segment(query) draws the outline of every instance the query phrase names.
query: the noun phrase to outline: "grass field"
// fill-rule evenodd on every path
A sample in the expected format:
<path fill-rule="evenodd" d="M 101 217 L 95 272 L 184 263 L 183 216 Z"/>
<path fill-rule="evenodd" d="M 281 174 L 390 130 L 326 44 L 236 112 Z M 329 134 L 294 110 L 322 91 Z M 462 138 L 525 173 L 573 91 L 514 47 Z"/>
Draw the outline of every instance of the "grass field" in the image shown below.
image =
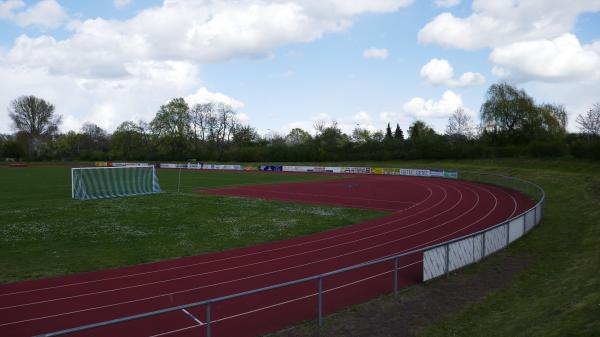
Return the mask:
<path fill-rule="evenodd" d="M 549 160 L 508 160 L 390 162 L 382 163 L 351 163 L 368 166 L 377 165 L 411 167 L 436 167 L 497 172 L 527 179 L 542 186 L 546 193 L 545 215 L 541 224 L 525 237 L 504 250 L 477 264 L 460 271 L 456 275 L 406 289 L 401 297 L 386 296 L 346 310 L 327 318 L 323 327 L 319 328 L 313 322 L 273 335 L 278 336 L 362 336 L 360 328 L 378 336 L 398 336 L 399 332 L 396 322 L 411 315 L 411 307 L 401 307 L 408 299 L 425 295 L 434 297 L 427 300 L 431 310 L 425 309 L 421 316 L 409 318 L 408 335 L 432 337 L 444 336 L 600 336 L 600 163 L 576 161 L 567 159 Z M 525 269 L 507 277 L 507 284 L 496 290 L 485 292 L 483 298 L 467 300 L 467 304 L 447 311 L 436 307 L 445 305 L 439 289 L 449 289 L 448 284 L 469 281 L 472 285 L 487 281 L 479 276 L 493 269 L 500 275 L 507 267 L 507 262 L 527 260 Z M 432 317 L 430 312 L 441 312 L 446 314 Z M 453 294 L 458 301 L 466 294 Z M 390 312 L 390 308 L 403 308 L 396 312 Z"/>
<path fill-rule="evenodd" d="M 304 235 L 381 216 L 383 212 L 357 209 L 314 206 L 260 200 L 211 196 L 191 191 L 198 188 L 312 180 L 333 178 L 315 175 L 286 175 L 240 172 L 182 172 L 180 193 L 176 192 L 179 179 L 178 171 L 158 170 L 161 186 L 165 192 L 157 195 L 88 201 L 71 200 L 69 167 L 36 166 L 28 168 L 0 168 L 0 271 L 0 283 L 102 269 L 221 250 Z"/>

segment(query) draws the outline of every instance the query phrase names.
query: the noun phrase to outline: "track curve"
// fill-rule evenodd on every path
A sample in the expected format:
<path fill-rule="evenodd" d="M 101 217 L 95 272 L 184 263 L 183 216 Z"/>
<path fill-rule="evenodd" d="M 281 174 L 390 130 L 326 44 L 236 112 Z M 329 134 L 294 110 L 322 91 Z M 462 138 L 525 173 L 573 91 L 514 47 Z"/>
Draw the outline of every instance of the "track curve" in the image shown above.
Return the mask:
<path fill-rule="evenodd" d="M 377 176 L 365 175 L 323 181 L 249 186 L 204 190 L 205 193 L 385 210 L 394 212 L 389 215 L 362 223 L 302 237 L 250 247 L 191 257 L 56 278 L 30 281 L 0 286 L 0 336 L 29 336 L 217 297 L 302 278 L 445 241 L 495 225 L 533 206 L 532 202 L 522 194 L 494 186 L 462 181 L 430 178 Z M 215 336 L 253 336 L 279 329 L 306 319 L 314 319 L 317 310 L 316 281 L 214 304 L 212 308 L 212 329 Z M 325 314 L 392 290 L 392 264 L 380 264 L 332 276 L 323 282 Z M 204 336 L 205 308 L 196 308 L 75 334 L 81 336 Z M 400 285 L 408 285 L 422 281 L 422 253 L 400 259 Z"/>

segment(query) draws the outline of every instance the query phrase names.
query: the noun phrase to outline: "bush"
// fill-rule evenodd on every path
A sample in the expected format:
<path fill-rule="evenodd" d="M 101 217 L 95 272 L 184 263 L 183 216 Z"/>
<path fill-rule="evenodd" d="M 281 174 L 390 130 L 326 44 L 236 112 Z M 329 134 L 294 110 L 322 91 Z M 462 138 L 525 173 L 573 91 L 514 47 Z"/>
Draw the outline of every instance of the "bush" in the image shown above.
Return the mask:
<path fill-rule="evenodd" d="M 568 153 L 568 149 L 565 143 L 561 141 L 549 141 L 545 142 L 539 141 L 535 141 L 530 143 L 527 147 L 527 151 L 530 156 L 535 157 L 559 157 L 564 156 Z"/>

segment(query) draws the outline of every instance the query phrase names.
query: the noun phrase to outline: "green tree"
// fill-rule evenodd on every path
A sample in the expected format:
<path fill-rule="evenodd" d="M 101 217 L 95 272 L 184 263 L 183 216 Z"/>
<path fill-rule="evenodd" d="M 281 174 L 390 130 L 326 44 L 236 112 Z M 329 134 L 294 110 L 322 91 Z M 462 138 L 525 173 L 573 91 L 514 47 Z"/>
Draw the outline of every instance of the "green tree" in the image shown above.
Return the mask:
<path fill-rule="evenodd" d="M 417 120 L 410 126 L 408 131 L 410 139 L 412 140 L 416 140 L 420 138 L 427 138 L 425 137 L 436 135 L 435 131 L 428 125 L 424 122 L 419 120 Z"/>
<path fill-rule="evenodd" d="M 394 139 L 398 141 L 403 141 L 404 139 L 404 135 L 402 130 L 399 125 L 398 123 L 394 132 Z"/>
<path fill-rule="evenodd" d="M 393 138 L 392 131 L 389 121 L 386 128 L 385 139 L 387 141 L 391 141 Z"/>
<path fill-rule="evenodd" d="M 288 134 L 285 138 L 285 140 L 286 144 L 294 146 L 297 145 L 307 144 L 312 141 L 312 136 L 306 131 L 300 128 L 293 128 Z"/>
<path fill-rule="evenodd" d="M 189 107 L 183 98 L 175 98 L 165 105 L 162 105 L 150 124 L 152 132 L 161 140 L 161 144 L 167 144 L 166 151 L 177 157 L 181 157 L 187 148 L 190 131 L 191 116 L 189 111 Z"/>

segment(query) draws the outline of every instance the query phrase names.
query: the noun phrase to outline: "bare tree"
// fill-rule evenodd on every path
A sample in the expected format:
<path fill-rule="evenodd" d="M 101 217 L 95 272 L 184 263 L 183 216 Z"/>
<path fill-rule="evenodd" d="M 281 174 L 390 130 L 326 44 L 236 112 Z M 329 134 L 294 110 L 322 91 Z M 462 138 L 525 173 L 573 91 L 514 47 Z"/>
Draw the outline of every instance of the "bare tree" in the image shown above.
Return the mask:
<path fill-rule="evenodd" d="M 201 141 L 201 142 L 205 142 L 207 137 L 208 131 L 208 120 L 210 116 L 214 114 L 215 108 L 214 103 L 206 103 L 202 104 L 197 104 L 191 109 L 190 114 L 191 112 L 192 129 L 194 134 L 194 138 Z"/>
<path fill-rule="evenodd" d="M 589 111 L 585 114 L 579 114 L 576 120 L 578 127 L 582 133 L 594 136 L 600 136 L 600 103 L 595 103 Z"/>
<path fill-rule="evenodd" d="M 462 107 L 458 107 L 449 118 L 445 133 L 448 136 L 455 138 L 472 139 L 474 136 L 474 128 L 471 116 L 466 113 Z"/>
<path fill-rule="evenodd" d="M 39 144 L 41 144 L 42 140 L 50 138 L 54 136 L 58 133 L 58 127 L 61 123 L 63 117 L 55 114 L 55 106 L 41 98 L 31 95 L 29 96 L 22 96 L 12 101 L 8 110 L 10 119 L 11 117 L 15 129 L 24 134 L 28 140 L 29 153 L 34 152 Z"/>

